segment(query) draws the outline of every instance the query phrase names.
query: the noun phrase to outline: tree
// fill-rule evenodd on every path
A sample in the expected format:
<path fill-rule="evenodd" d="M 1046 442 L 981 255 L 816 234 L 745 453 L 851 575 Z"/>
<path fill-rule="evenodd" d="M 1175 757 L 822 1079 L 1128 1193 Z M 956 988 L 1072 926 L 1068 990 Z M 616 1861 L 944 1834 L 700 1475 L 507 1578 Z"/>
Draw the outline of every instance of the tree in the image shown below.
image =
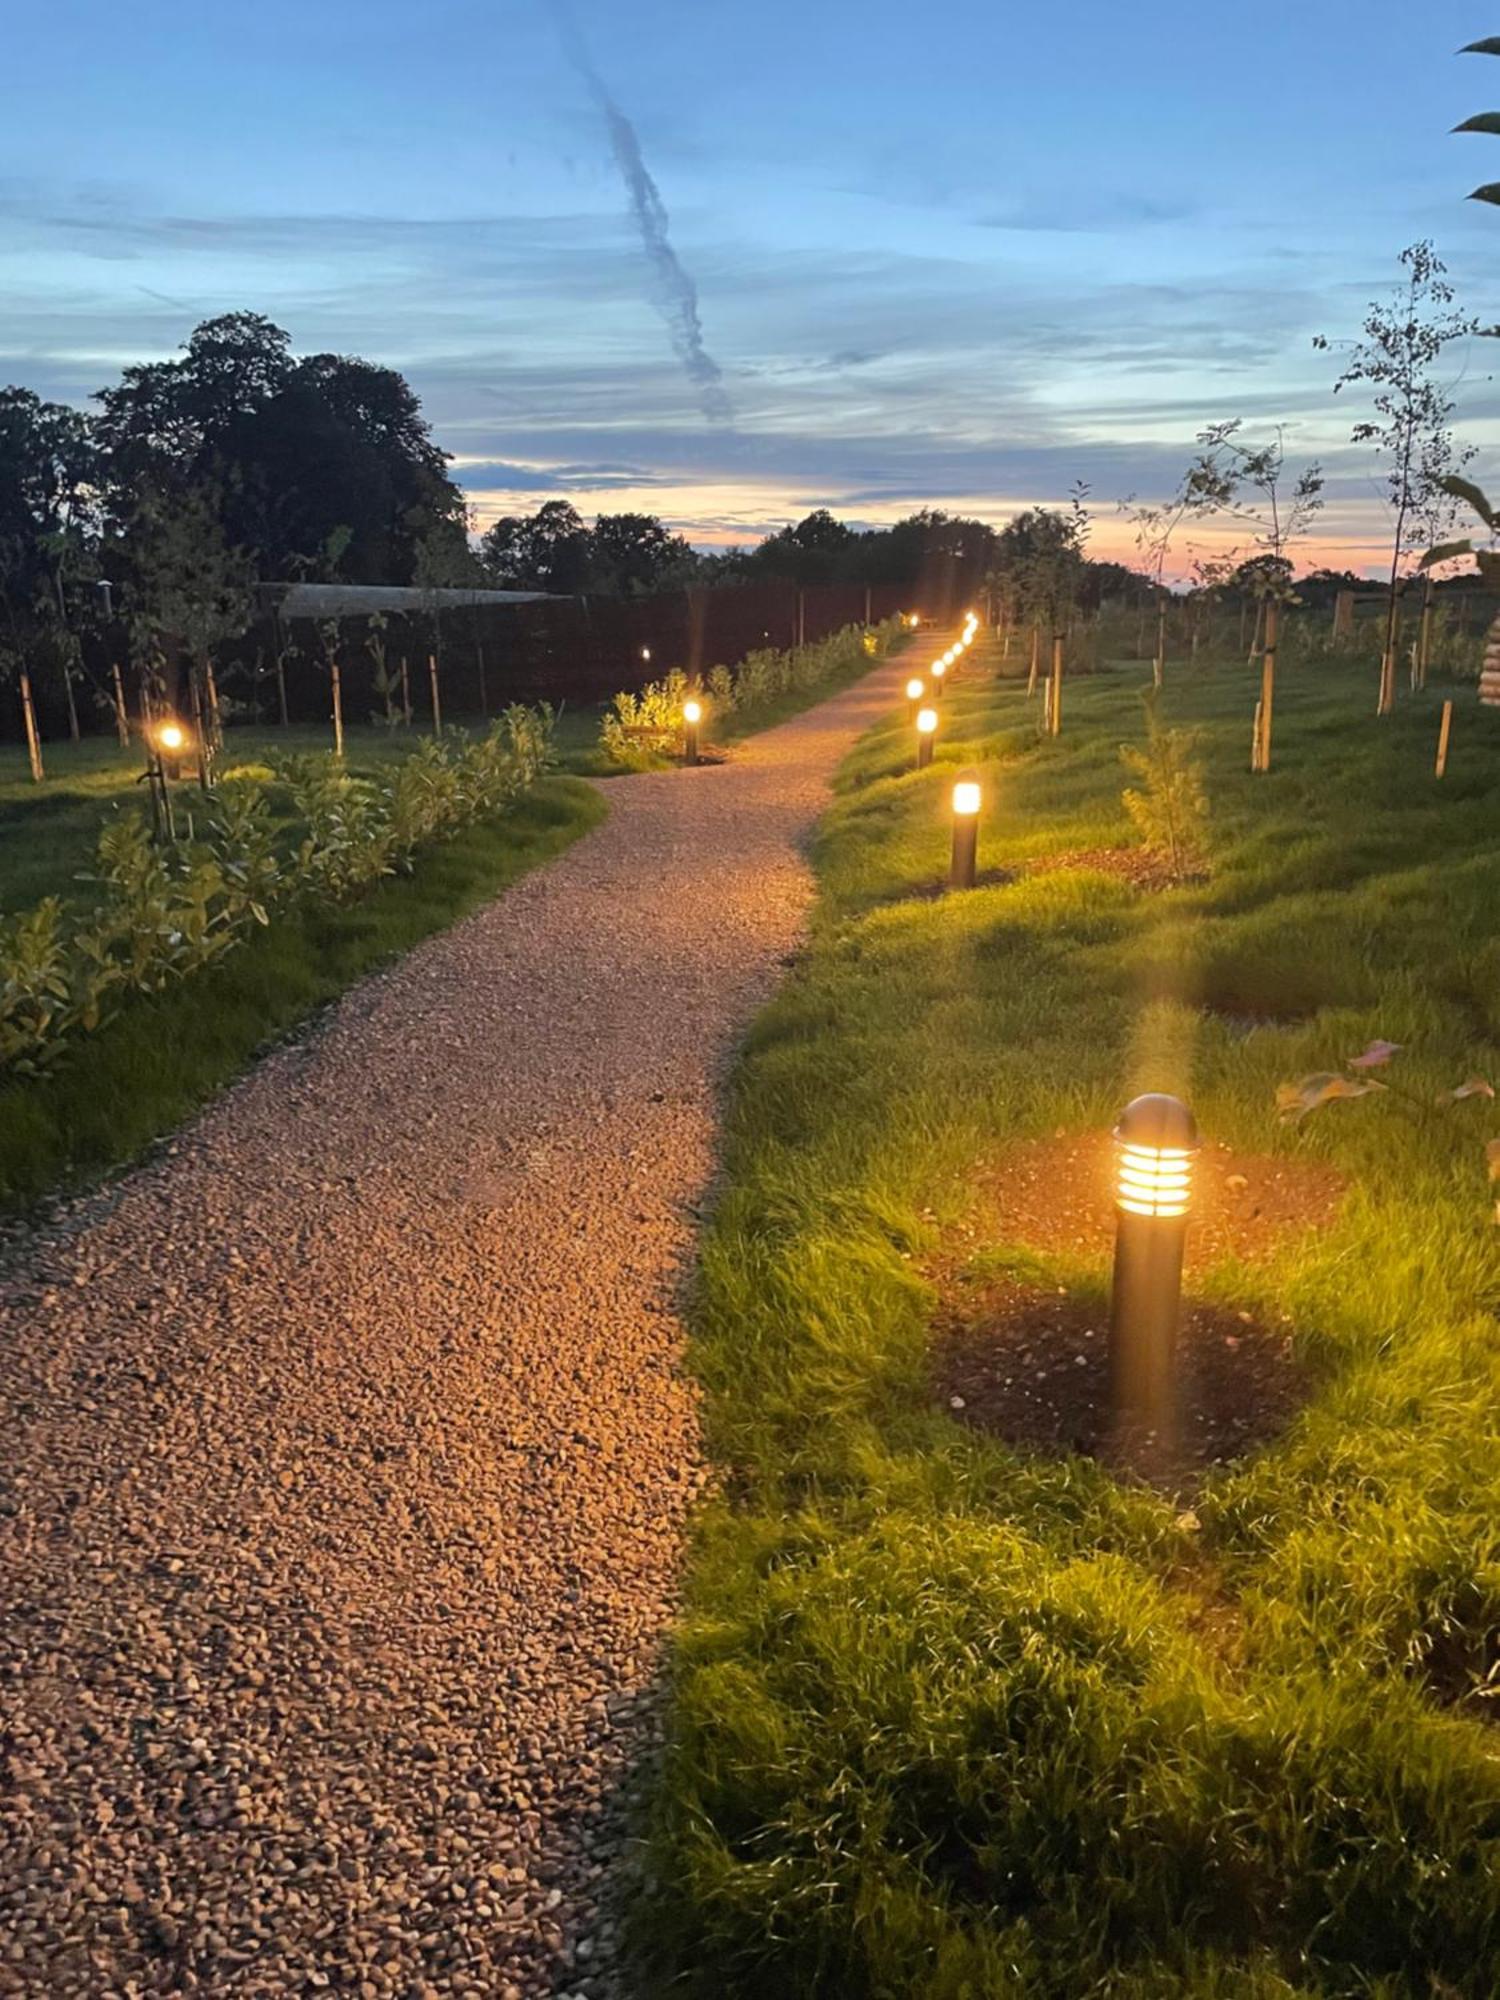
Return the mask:
<path fill-rule="evenodd" d="M 128 367 L 117 385 L 99 391 L 99 425 L 112 510 L 121 516 L 144 482 L 175 492 L 193 486 L 214 492 L 226 539 L 249 554 L 267 580 L 295 574 L 339 526 L 349 528 L 339 581 L 411 582 L 418 538 L 431 527 L 463 520 L 463 497 L 446 472 L 446 456 L 433 443 L 415 395 L 399 373 L 354 357 L 323 353 L 296 360 L 287 333 L 260 314 L 235 313 L 202 323 L 191 335 L 180 359 Z"/>
<path fill-rule="evenodd" d="M 1386 496 L 1392 523 L 1389 597 L 1377 713 L 1388 714 L 1394 707 L 1402 575 L 1412 557 L 1435 544 L 1453 527 L 1453 500 L 1444 482 L 1459 474 L 1474 454 L 1455 445 L 1451 422 L 1454 405 L 1450 394 L 1433 377 L 1447 346 L 1478 331 L 1475 320 L 1453 309 L 1454 292 L 1431 243 L 1423 240 L 1400 253 L 1405 277 L 1389 300 L 1371 303 L 1363 324 L 1363 339 L 1349 345 L 1349 358 L 1334 391 L 1362 385 L 1370 390 L 1374 416 L 1354 424 L 1350 441 L 1373 446 L 1384 468 Z M 1333 343 L 1319 335 L 1314 345 L 1327 350 Z"/>
<path fill-rule="evenodd" d="M 501 517 L 481 539 L 480 558 L 491 579 L 500 587 L 546 591 L 568 595 L 579 594 L 589 589 L 594 565 L 593 537 L 575 508 L 566 501 L 552 500 L 530 517 Z"/>
<path fill-rule="evenodd" d="M 1232 497 L 1232 481 L 1216 459 L 1205 453 L 1190 464 L 1172 496 L 1161 504 L 1140 504 L 1129 498 L 1122 504 L 1136 527 L 1136 541 L 1151 579 L 1158 610 L 1157 642 L 1153 663 L 1153 683 L 1156 688 L 1163 686 L 1166 665 L 1168 591 L 1165 573 L 1177 532 L 1189 521 L 1209 515 L 1226 506 Z"/>
<path fill-rule="evenodd" d="M 99 522 L 95 496 L 99 463 L 89 421 L 79 410 L 43 401 L 26 389 L 0 389 L 0 593 L 4 593 L 0 642 L 15 674 L 36 654 L 51 660 L 60 678 L 74 740 L 80 734 L 74 685 L 81 661 L 79 627 L 93 612 L 99 575 Z"/>
<path fill-rule="evenodd" d="M 767 537 L 753 554 L 752 567 L 786 578 L 802 586 L 825 584 L 838 580 L 860 537 L 826 509 L 817 509 L 796 524 Z"/>

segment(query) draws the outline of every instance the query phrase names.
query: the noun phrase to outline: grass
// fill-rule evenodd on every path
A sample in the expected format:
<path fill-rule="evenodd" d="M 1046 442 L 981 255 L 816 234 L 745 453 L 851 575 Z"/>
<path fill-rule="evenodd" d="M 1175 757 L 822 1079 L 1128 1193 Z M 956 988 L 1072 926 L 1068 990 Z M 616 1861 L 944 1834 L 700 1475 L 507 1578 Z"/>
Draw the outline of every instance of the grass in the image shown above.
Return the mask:
<path fill-rule="evenodd" d="M 1331 1107 L 1297 1129 L 1275 1122 L 1276 1083 L 1337 1064 L 1378 1034 L 1405 1044 L 1403 1078 L 1430 1100 L 1477 1069 L 1500 1083 L 1500 722 L 1461 692 L 1449 778 L 1432 779 L 1439 688 L 1376 724 L 1370 676 L 1332 668 L 1282 676 L 1273 773 L 1247 772 L 1254 676 L 1231 665 L 1170 671 L 1165 719 L 1201 727 L 1214 814 L 1210 881 L 1146 897 L 1104 872 L 1076 867 L 934 900 L 946 857 L 945 791 L 957 765 L 979 765 L 987 782 L 981 865 L 1127 843 L 1118 743 L 1143 734 L 1138 667 L 1068 684 L 1061 741 L 1041 744 L 1022 691 L 972 674 L 949 699 L 937 767 L 918 776 L 897 718 L 856 748 L 817 844 L 822 899 L 808 956 L 753 1030 L 732 1091 L 724 1187 L 702 1248 L 693 1356 L 726 1495 L 701 1527 L 673 1672 L 673 1714 L 640 1929 L 648 1974 L 675 1994 L 947 2000 L 1270 2000 L 1490 1996 L 1500 1989 L 1500 1741 L 1476 1682 L 1500 1653 L 1500 1259 L 1481 1147 L 1500 1124 L 1487 1104 L 1415 1117 L 1387 1099 Z M 1286 1241 L 1267 1267 L 1216 1267 L 1206 1286 L 1229 1304 L 1283 1315 L 1314 1390 L 1279 1443 L 1210 1479 L 1191 1511 L 1086 1459 L 1031 1456 L 977 1435 L 936 1404 L 927 1384 L 928 1257 L 960 1254 L 977 1174 L 1014 1137 L 1104 1126 L 1145 1087 L 1188 1095 L 1207 1133 L 1246 1151 L 1305 1152 L 1336 1161 L 1352 1190 L 1334 1229 Z M 1018 1260 L 1056 1285 L 1101 1287 L 1105 1275 L 986 1240 L 977 1261 Z"/>
<path fill-rule="evenodd" d="M 51 1076 L 11 1083 L 0 1095 L 0 1209 L 24 1207 L 43 1195 L 124 1164 L 179 1124 L 240 1072 L 261 1047 L 294 1028 L 364 975 L 451 924 L 569 844 L 605 817 L 605 805 L 596 790 L 570 775 L 544 779 L 499 819 L 475 824 L 422 852 L 411 875 L 391 877 L 355 903 L 290 907 L 223 961 L 160 995 L 137 998 L 113 1023 L 80 1041 Z M 97 814 L 99 794 L 84 792 Z"/>

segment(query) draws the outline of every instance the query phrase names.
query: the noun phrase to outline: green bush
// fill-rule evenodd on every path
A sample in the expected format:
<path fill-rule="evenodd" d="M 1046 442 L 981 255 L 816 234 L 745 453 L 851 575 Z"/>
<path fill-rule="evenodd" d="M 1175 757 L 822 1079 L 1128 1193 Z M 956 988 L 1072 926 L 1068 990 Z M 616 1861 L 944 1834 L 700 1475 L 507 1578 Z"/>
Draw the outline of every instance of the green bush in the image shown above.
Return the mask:
<path fill-rule="evenodd" d="M 0 929 L 0 1074 L 35 1075 L 53 1065 L 77 1034 L 93 1032 L 133 994 L 154 993 L 214 962 L 289 899 L 345 902 L 395 872 L 409 872 L 417 850 L 507 806 L 537 780 L 549 757 L 552 711 L 512 706 L 483 738 L 426 739 L 384 784 L 351 775 L 333 754 L 289 757 L 275 781 L 291 804 L 289 831 L 277 832 L 267 786 L 247 773 L 226 781 L 205 807 L 202 836 L 172 845 L 155 841 L 140 811 L 124 811 L 104 825 L 89 883 L 100 893 L 94 907 L 75 917 L 53 896 Z"/>
<path fill-rule="evenodd" d="M 613 762 L 625 769 L 642 769 L 681 746 L 683 702 L 692 694 L 704 699 L 710 726 L 732 719 L 741 728 L 756 714 L 792 697 L 809 696 L 886 654 L 907 629 L 898 617 L 873 628 L 852 624 L 822 641 L 789 650 L 761 649 L 748 654 L 736 669 L 717 664 L 703 677 L 691 678 L 679 668 L 636 693 L 618 693 L 601 729 L 601 745 Z"/>

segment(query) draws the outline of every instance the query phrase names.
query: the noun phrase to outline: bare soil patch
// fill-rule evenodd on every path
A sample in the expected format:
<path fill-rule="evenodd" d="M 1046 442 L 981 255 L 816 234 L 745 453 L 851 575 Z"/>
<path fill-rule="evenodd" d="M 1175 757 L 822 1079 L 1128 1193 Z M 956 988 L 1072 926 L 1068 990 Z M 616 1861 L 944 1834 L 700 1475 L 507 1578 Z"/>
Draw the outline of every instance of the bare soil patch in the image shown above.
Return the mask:
<path fill-rule="evenodd" d="M 1005 1149 L 981 1169 L 973 1230 L 985 1240 L 1011 1242 L 1048 1254 L 1066 1254 L 1092 1260 L 1108 1259 L 1114 1238 L 1113 1186 L 1114 1152 L 1108 1133 L 1098 1131 L 1023 1141 Z M 1288 1235 L 1331 1224 L 1345 1192 L 1344 1178 L 1323 1162 L 1279 1156 L 1241 1154 L 1225 1146 L 1205 1145 L 1195 1161 L 1193 1213 L 1187 1240 L 1186 1269 L 1202 1270 L 1228 1256 L 1253 1262 L 1268 1256 Z"/>
<path fill-rule="evenodd" d="M 1160 858 L 1140 848 L 1123 847 L 1073 850 L 1036 858 L 1025 864 L 1024 873 L 1035 875 L 1086 870 L 1111 876 L 1144 890 L 1160 890 L 1181 886 L 1179 879 Z"/>

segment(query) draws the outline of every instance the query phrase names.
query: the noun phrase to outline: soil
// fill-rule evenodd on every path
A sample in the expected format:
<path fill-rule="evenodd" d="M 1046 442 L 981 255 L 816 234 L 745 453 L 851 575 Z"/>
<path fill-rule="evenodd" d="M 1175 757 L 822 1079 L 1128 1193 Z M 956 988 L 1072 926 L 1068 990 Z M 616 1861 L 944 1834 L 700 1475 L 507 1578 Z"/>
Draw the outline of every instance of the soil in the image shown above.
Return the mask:
<path fill-rule="evenodd" d="M 943 1300 L 932 1329 L 932 1380 L 936 1396 L 962 1421 L 1025 1449 L 1089 1454 L 1137 1472 L 1172 1490 L 1187 1490 L 1206 1469 L 1242 1455 L 1281 1432 L 1307 1392 L 1285 1327 L 1192 1295 L 1192 1275 L 1226 1258 L 1264 1260 L 1288 1235 L 1329 1224 L 1345 1191 L 1341 1177 L 1321 1163 L 1253 1155 L 1209 1145 L 1198 1155 L 1193 1216 L 1188 1233 L 1175 1436 L 1126 1439 L 1112 1434 L 1108 1403 L 1108 1306 L 1104 1287 L 1086 1292 L 1025 1281 L 1009 1273 L 986 1274 L 953 1262 L 932 1272 Z M 1018 1143 L 989 1162 L 979 1178 L 977 1205 L 964 1233 L 973 1238 L 1093 1264 L 1103 1278 L 1113 1244 L 1112 1147 L 1108 1134 L 1093 1132 Z"/>

